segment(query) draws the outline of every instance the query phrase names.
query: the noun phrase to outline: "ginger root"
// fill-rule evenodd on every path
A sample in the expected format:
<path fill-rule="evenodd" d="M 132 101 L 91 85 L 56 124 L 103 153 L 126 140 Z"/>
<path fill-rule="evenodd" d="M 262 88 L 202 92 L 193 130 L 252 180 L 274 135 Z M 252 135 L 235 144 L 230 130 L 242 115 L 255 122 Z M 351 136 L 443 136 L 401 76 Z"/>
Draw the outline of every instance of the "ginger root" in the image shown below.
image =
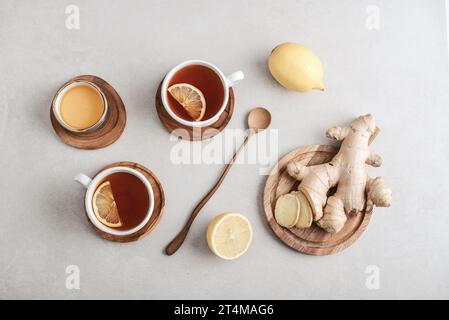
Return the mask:
<path fill-rule="evenodd" d="M 365 165 L 366 164 L 376 167 L 381 166 L 382 160 L 380 156 L 370 152 L 369 147 L 370 140 L 376 129 L 375 120 L 371 114 L 358 117 L 344 127 L 336 127 L 328 129 L 326 133 L 328 137 L 342 142 L 339 151 L 329 163 L 307 167 L 299 162 L 288 163 L 287 170 L 289 174 L 301 182 L 298 189 L 304 192 L 311 205 L 316 224 L 328 232 L 333 233 L 339 232 L 343 227 L 347 219 L 346 214 L 355 214 L 365 209 L 370 210 L 373 206 L 386 207 L 391 204 L 391 190 L 386 187 L 382 177 L 368 178 Z M 335 194 L 327 198 L 328 190 L 337 185 L 337 190 Z"/>

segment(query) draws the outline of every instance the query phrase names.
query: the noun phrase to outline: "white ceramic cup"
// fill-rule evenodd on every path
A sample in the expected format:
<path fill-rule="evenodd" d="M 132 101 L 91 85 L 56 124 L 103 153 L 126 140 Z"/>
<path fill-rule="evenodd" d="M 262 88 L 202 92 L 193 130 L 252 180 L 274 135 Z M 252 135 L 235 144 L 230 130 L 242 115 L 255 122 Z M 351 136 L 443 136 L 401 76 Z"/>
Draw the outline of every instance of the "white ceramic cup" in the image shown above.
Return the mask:
<path fill-rule="evenodd" d="M 104 170 L 99 173 L 92 179 L 86 175 L 82 174 L 78 174 L 74 179 L 81 184 L 87 189 L 85 194 L 84 203 L 88 218 L 94 225 L 96 227 L 102 231 L 112 235 L 123 236 L 132 234 L 143 228 L 149 220 L 153 212 L 154 206 L 154 194 L 150 183 L 146 177 L 136 170 L 126 167 L 112 167 Z M 140 224 L 133 228 L 128 230 L 117 230 L 106 226 L 98 220 L 93 210 L 92 201 L 94 193 L 97 188 L 99 183 L 103 181 L 103 179 L 112 174 L 119 172 L 123 172 L 131 174 L 137 177 L 143 182 L 147 189 L 149 200 L 149 208 L 144 218 Z"/>
<path fill-rule="evenodd" d="M 164 108 L 171 117 L 178 122 L 184 125 L 192 127 L 203 127 L 208 126 L 217 121 L 226 108 L 229 98 L 229 88 L 244 79 L 244 73 L 241 71 L 237 71 L 226 77 L 220 69 L 213 64 L 202 60 L 188 60 L 177 65 L 168 72 L 163 81 L 161 87 L 161 97 Z M 220 79 L 223 87 L 224 95 L 223 102 L 218 112 L 212 117 L 203 121 L 188 121 L 177 116 L 170 107 L 167 98 L 167 94 L 169 94 L 167 90 L 171 79 L 176 72 L 190 65 L 199 65 L 207 67 L 216 73 Z"/>
<path fill-rule="evenodd" d="M 53 113 L 56 119 L 62 127 L 63 126 L 66 130 L 76 133 L 88 132 L 93 131 L 101 126 L 106 118 L 108 111 L 108 105 L 106 97 L 102 90 L 95 84 L 89 81 L 83 80 L 76 80 L 69 83 L 62 87 L 57 93 L 52 104 L 53 108 Z M 87 128 L 81 129 L 77 129 L 72 127 L 65 123 L 61 116 L 60 110 L 62 99 L 65 93 L 69 90 L 73 88 L 80 86 L 88 86 L 92 88 L 97 91 L 100 95 L 102 99 L 104 108 L 103 113 L 100 119 L 93 125 Z"/>

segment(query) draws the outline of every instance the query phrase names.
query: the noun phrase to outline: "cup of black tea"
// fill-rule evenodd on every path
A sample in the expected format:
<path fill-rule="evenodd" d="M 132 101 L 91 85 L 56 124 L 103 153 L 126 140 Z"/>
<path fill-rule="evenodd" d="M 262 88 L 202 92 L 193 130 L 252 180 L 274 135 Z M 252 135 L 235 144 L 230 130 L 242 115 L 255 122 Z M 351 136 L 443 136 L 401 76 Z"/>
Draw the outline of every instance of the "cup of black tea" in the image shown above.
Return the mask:
<path fill-rule="evenodd" d="M 89 219 L 96 228 L 106 233 L 117 236 L 125 236 L 133 234 L 143 228 L 149 221 L 153 211 L 154 205 L 154 194 L 150 183 L 146 177 L 138 171 L 128 167 L 121 166 L 106 169 L 97 174 L 93 179 L 83 174 L 79 174 L 74 178 L 86 188 L 84 203 L 86 212 Z"/>
<path fill-rule="evenodd" d="M 189 60 L 177 65 L 168 72 L 163 81 L 161 87 L 161 98 L 163 106 L 169 115 L 177 122 L 190 127 L 205 127 L 210 125 L 217 121 L 226 108 L 229 100 L 229 89 L 238 82 L 244 79 L 244 75 L 242 71 L 235 72 L 226 77 L 221 70 L 213 64 L 202 60 Z"/>

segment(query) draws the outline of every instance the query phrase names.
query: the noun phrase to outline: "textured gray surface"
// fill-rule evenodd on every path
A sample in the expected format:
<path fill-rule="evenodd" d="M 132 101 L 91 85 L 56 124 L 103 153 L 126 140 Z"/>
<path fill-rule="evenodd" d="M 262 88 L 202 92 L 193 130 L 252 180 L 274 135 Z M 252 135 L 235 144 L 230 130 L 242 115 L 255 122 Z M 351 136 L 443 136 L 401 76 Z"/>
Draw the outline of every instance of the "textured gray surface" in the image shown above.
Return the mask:
<path fill-rule="evenodd" d="M 406 298 L 449 298 L 449 213 L 449 176 L 448 77 L 446 25 L 443 1 L 206 1 L 0 1 L 0 209 L 0 298 Z M 229 128 L 242 128 L 246 113 L 254 105 L 267 105 L 273 113 L 273 128 L 279 129 L 279 151 L 281 155 L 296 147 L 314 143 L 328 143 L 324 136 L 325 128 L 344 123 L 356 115 L 372 111 L 382 131 L 371 148 L 383 156 L 384 166 L 369 172 L 385 176 L 394 193 L 394 205 L 389 209 L 377 209 L 368 229 L 352 247 L 338 254 L 325 257 L 304 256 L 291 250 L 276 239 L 265 223 L 261 206 L 261 193 L 266 177 L 259 175 L 258 165 L 243 164 L 235 167 L 213 199 L 204 209 L 181 250 L 173 257 L 163 256 L 162 249 L 179 229 L 194 206 L 220 172 L 222 165 L 173 165 L 169 156 L 174 143 L 160 124 L 153 106 L 155 91 L 164 73 L 173 65 L 189 58 L 209 60 L 228 73 L 240 69 L 245 71 L 247 79 L 236 88 L 236 111 Z M 94 234 L 82 213 L 82 188 L 71 179 L 78 172 L 92 174 L 107 163 L 122 160 L 138 161 L 153 170 L 164 184 L 167 200 L 165 216 L 151 235 L 136 243 L 118 244 L 105 241 Z M 128 122 L 123 136 L 113 145 L 103 150 L 83 151 L 66 146 L 53 134 L 48 115 L 51 99 L 59 85 L 73 76 L 85 73 L 97 74 L 110 82 L 122 96 L 128 112 Z M 284 90 L 271 79 L 266 67 L 266 59 L 272 47 L 283 41 L 301 42 L 315 50 L 324 63 L 326 92 L 322 93 L 299 94 Z M 208 221 L 216 214 L 228 210 L 243 212 L 253 223 L 254 241 L 246 256 L 232 262 L 223 261 L 210 254 L 204 238 Z M 65 8 L 71 2 L 79 6 L 81 14 L 80 30 L 67 30 Z M 76 265 L 80 267 L 81 285 L 79 290 L 65 289 L 67 265 Z M 378 266 L 380 273 L 380 289 L 370 291 L 365 285 L 368 265 Z M 379 8 L 380 28 L 372 31 L 365 27 L 369 4 Z"/>

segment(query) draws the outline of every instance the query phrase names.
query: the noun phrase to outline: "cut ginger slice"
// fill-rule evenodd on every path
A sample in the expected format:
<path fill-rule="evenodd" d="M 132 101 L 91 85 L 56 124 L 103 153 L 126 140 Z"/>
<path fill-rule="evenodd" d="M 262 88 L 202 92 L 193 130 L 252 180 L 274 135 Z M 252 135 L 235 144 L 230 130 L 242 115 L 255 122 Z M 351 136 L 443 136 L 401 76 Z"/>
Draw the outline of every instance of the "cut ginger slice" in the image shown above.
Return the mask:
<path fill-rule="evenodd" d="M 313 220 L 313 214 L 311 206 L 307 198 L 303 192 L 298 190 L 295 194 L 300 204 L 300 211 L 299 218 L 296 224 L 296 227 L 301 229 L 305 228 L 309 228 L 312 224 Z"/>
<path fill-rule="evenodd" d="M 113 195 L 111 186 L 109 181 L 106 181 L 99 186 L 96 190 L 93 197 L 93 210 L 95 215 L 100 222 L 105 225 L 112 228 L 116 228 L 122 226 L 116 202 Z"/>
<path fill-rule="evenodd" d="M 277 200 L 275 207 L 275 218 L 278 224 L 286 228 L 290 228 L 296 225 L 298 221 L 300 213 L 300 204 L 296 196 L 292 194 L 287 194 L 280 196 Z"/>
<path fill-rule="evenodd" d="M 185 83 L 178 83 L 180 84 L 175 84 L 169 87 L 168 91 L 175 100 L 184 108 L 191 118 L 195 121 L 200 121 L 204 117 L 206 109 L 206 102 L 203 93 L 197 88 L 192 85 Z"/>

